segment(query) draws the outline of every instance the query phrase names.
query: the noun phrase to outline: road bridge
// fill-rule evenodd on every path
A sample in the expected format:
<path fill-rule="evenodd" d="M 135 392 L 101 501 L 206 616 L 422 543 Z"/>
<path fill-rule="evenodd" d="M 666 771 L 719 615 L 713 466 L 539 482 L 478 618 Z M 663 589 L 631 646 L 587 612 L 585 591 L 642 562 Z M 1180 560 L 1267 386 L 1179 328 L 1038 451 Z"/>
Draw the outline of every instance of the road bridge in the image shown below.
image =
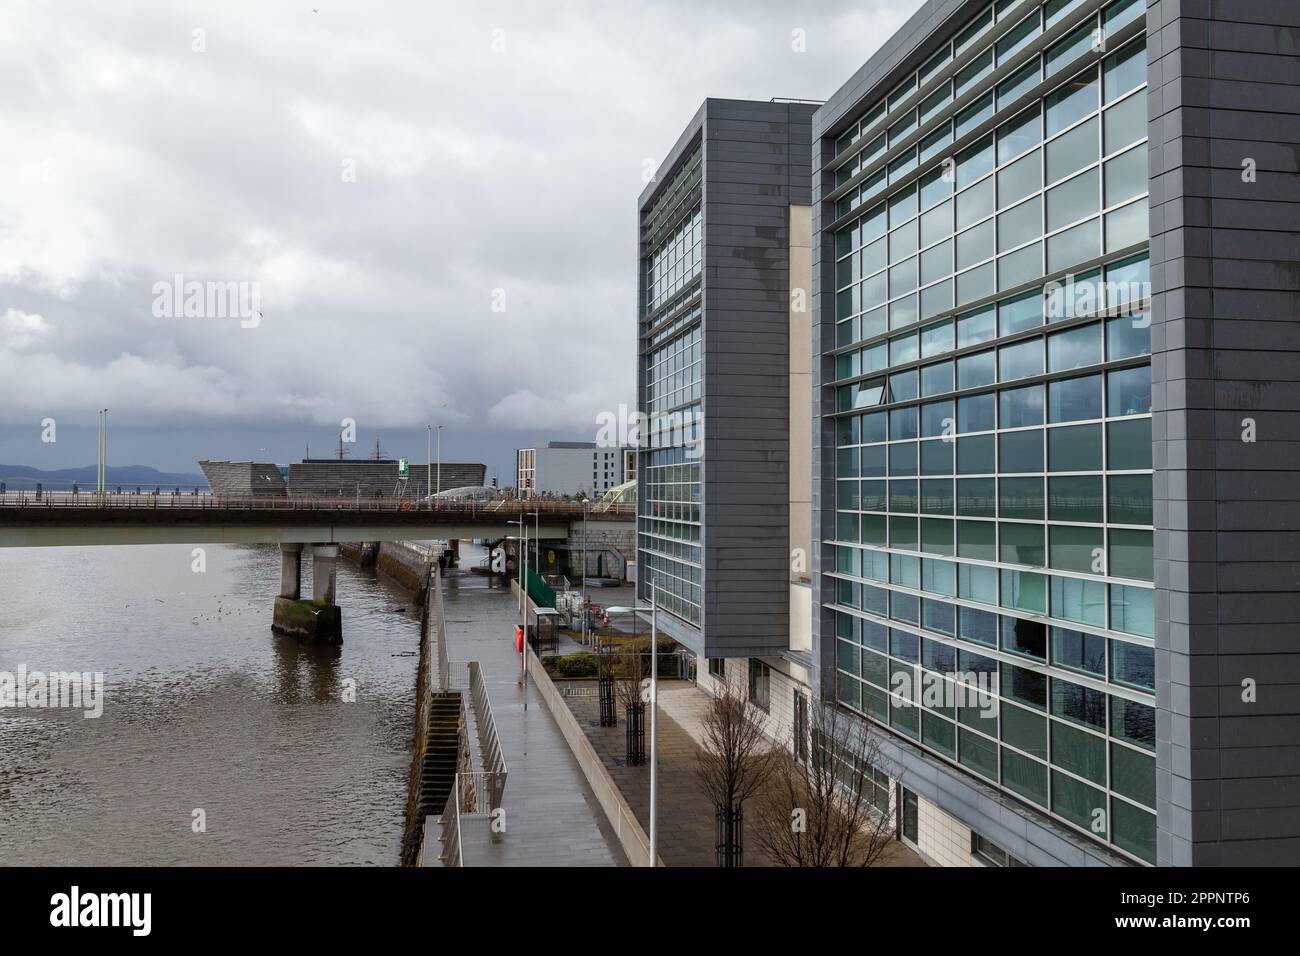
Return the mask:
<path fill-rule="evenodd" d="M 538 540 L 565 540 L 587 518 L 633 522 L 635 505 L 600 502 L 578 503 L 540 499 L 507 499 L 491 501 L 433 498 L 417 501 L 396 499 L 90 494 L 36 496 L 29 492 L 0 495 L 0 547 L 109 546 L 157 544 L 279 544 L 282 556 L 281 585 L 274 618 L 276 629 L 312 640 L 341 641 L 340 613 L 335 601 L 336 565 L 340 543 L 426 540 L 499 539 L 521 534 L 519 521 L 527 521 L 527 537 Z M 306 545 L 313 554 L 313 595 L 309 601 L 301 596 L 301 554 Z"/>
<path fill-rule="evenodd" d="M 168 495 L 46 496 L 40 499 L 29 493 L 0 495 L 0 547 L 78 546 L 183 543 L 255 543 L 302 544 L 431 539 L 499 538 L 518 533 L 521 515 L 529 520 L 529 537 L 539 534 L 542 539 L 564 539 L 573 523 L 584 520 L 583 504 L 536 499 L 481 502 L 451 499 L 417 501 L 389 499 L 319 498 L 250 498 Z M 634 519 L 634 505 L 591 503 L 588 513 L 594 518 Z"/>

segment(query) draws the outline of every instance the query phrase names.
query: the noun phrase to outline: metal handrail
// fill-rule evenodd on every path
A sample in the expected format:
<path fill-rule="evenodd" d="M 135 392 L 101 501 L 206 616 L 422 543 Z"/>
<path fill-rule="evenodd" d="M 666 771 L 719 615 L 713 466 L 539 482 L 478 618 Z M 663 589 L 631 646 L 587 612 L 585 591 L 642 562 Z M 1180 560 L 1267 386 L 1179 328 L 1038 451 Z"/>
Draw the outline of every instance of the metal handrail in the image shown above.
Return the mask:
<path fill-rule="evenodd" d="M 479 661 L 449 661 L 445 690 L 458 690 L 468 694 L 471 708 L 474 713 L 481 765 L 490 782 L 491 801 L 493 808 L 500 805 L 508 776 L 508 772 L 491 707 L 490 700 Z"/>
<path fill-rule="evenodd" d="M 458 774 L 446 807 L 440 817 L 441 827 L 440 841 L 444 844 L 438 858 L 445 866 L 463 867 L 463 854 L 460 836 L 460 819 L 459 802 L 457 798 L 460 774 Z"/>
<path fill-rule="evenodd" d="M 494 773 L 486 772 L 457 772 L 452 789 L 440 818 L 442 849 L 438 857 L 445 866 L 464 867 L 461 817 L 486 817 L 501 806 Z"/>
<path fill-rule="evenodd" d="M 471 661 L 469 669 L 471 705 L 474 711 L 479 740 L 481 761 L 492 785 L 493 808 L 499 807 L 504 791 L 508 773 L 487 690 L 478 661 Z"/>

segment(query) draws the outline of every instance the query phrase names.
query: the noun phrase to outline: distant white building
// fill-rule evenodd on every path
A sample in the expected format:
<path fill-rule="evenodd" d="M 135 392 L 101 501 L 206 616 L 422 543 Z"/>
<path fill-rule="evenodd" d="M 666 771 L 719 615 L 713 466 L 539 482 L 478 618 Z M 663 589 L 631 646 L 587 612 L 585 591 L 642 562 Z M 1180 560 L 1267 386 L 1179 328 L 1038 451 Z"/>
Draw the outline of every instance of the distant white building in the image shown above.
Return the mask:
<path fill-rule="evenodd" d="M 517 449 L 516 487 L 521 495 L 546 494 L 575 495 L 581 493 L 595 497 L 635 477 L 635 449 L 618 446 L 600 446 L 593 442 L 552 441 L 544 447 Z"/>

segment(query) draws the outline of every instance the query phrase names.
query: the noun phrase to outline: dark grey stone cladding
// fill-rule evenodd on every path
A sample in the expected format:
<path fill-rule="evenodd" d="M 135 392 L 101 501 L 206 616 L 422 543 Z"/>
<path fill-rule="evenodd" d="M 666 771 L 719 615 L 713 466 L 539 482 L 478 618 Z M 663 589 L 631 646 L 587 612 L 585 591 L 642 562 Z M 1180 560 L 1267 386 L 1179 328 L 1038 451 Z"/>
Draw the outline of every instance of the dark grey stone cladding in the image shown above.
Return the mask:
<path fill-rule="evenodd" d="M 703 228 L 702 299 L 704 452 L 703 457 L 703 629 L 672 626 L 666 628 L 698 654 L 708 657 L 776 656 L 789 646 L 789 392 L 789 205 L 811 203 L 811 117 L 817 106 L 808 104 L 707 99 L 661 168 L 670 171 L 699 135 L 703 146 Z M 642 210 L 652 202 L 656 189 L 648 188 L 641 197 Z"/>
<path fill-rule="evenodd" d="M 241 497 L 284 497 L 287 492 L 284 478 L 275 464 L 247 461 L 223 461 L 201 460 L 198 463 L 214 495 Z"/>
<path fill-rule="evenodd" d="M 1300 864 L 1300 321 L 1300 4 L 1292 0 L 1151 0 L 1148 10 L 1155 509 L 1158 862 L 1165 865 Z M 1242 682 L 1257 681 L 1257 700 L 1243 703 Z M 1245 160 L 1256 163 L 1256 182 L 1242 181 Z M 1255 442 L 1242 441 L 1248 418 L 1254 421 Z"/>
<path fill-rule="evenodd" d="M 789 265 L 789 205 L 810 203 L 811 118 L 815 106 L 707 100 L 704 119 L 703 381 L 705 433 L 704 470 L 704 629 L 711 656 L 756 656 L 778 653 L 789 646 Z"/>
<path fill-rule="evenodd" d="M 398 462 L 394 460 L 378 461 L 333 461 L 320 459 L 289 464 L 288 493 L 290 497 L 392 497 L 398 490 Z M 482 464 L 443 462 L 441 466 L 441 487 L 445 490 L 464 487 L 481 487 L 485 481 L 486 466 Z M 436 489 L 439 479 L 439 466 L 411 463 L 404 496 L 410 498 L 423 498 L 431 487 Z"/>

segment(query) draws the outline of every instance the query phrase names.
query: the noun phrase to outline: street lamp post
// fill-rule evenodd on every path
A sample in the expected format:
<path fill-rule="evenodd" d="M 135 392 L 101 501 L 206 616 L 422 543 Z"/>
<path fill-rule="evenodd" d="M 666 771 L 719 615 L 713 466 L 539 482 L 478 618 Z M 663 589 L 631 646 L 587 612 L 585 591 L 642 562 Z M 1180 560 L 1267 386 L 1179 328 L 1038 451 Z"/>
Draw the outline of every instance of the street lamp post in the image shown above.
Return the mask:
<path fill-rule="evenodd" d="M 436 493 L 441 494 L 441 432 L 444 426 L 440 423 L 437 427 L 437 480 Z"/>
<path fill-rule="evenodd" d="M 582 642 L 584 646 L 588 644 L 586 578 L 588 556 L 587 552 L 588 534 L 588 521 L 590 506 L 589 500 L 584 499 L 584 520 L 582 554 L 582 620 L 583 624 L 582 635 Z"/>
<path fill-rule="evenodd" d="M 524 692 L 524 708 L 527 709 L 527 689 L 526 685 L 527 677 L 526 667 L 527 663 L 527 609 L 528 603 L 527 580 L 527 533 L 526 515 L 522 514 L 518 521 L 508 521 L 507 524 L 516 524 L 520 526 L 522 534 L 521 562 L 519 580 L 523 648 L 521 650 L 521 677 L 520 682 Z"/>
<path fill-rule="evenodd" d="M 658 653 L 657 648 L 657 603 L 656 586 L 652 579 L 651 587 L 651 711 L 650 730 L 651 734 L 650 789 L 650 867 L 656 866 L 657 852 L 657 672 Z"/>
<path fill-rule="evenodd" d="M 432 426 L 427 424 L 426 431 L 426 498 L 432 495 L 431 484 L 432 459 L 431 450 L 431 440 Z"/>
<path fill-rule="evenodd" d="M 98 503 L 102 505 L 106 503 L 107 438 L 107 415 L 108 409 L 104 408 L 99 411 L 100 422 L 99 435 L 97 490 Z"/>

